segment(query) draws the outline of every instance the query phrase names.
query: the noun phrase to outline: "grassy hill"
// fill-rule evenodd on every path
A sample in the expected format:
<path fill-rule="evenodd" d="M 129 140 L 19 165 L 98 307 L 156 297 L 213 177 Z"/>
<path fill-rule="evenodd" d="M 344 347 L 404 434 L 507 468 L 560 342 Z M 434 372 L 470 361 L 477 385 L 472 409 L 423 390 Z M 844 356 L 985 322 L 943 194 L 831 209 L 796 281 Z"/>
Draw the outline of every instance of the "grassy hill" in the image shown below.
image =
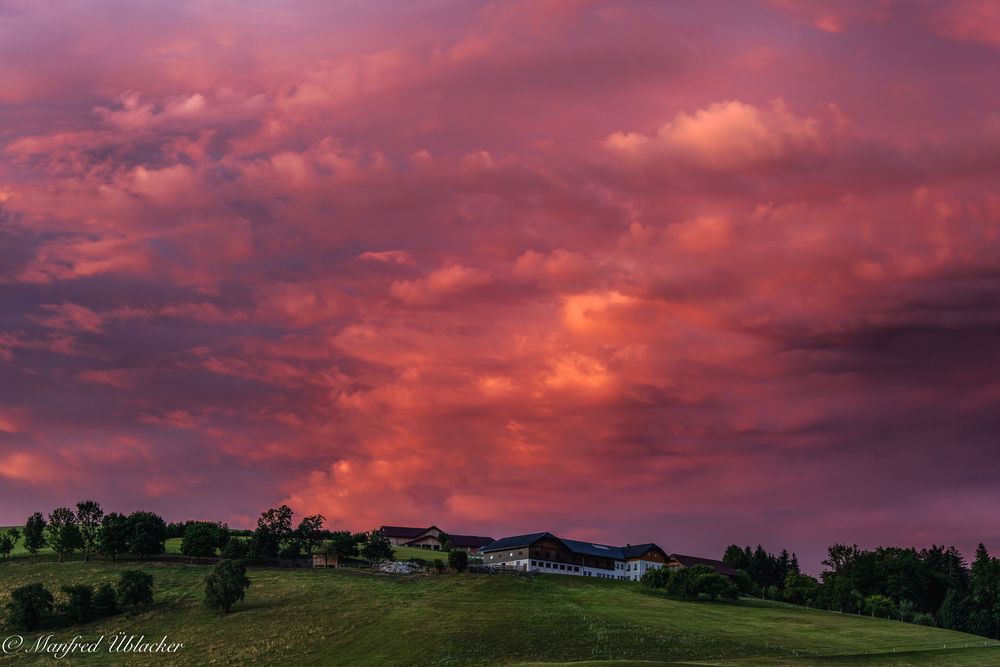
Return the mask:
<path fill-rule="evenodd" d="M 556 576 L 523 577 L 467 575 L 396 577 L 349 570 L 251 570 L 252 585 L 246 601 L 224 618 L 202 607 L 204 566 L 147 563 L 142 568 L 154 574 L 157 604 L 135 617 L 120 616 L 76 628 L 55 630 L 57 637 L 79 634 L 89 637 L 117 632 L 169 637 L 186 645 L 180 654 L 140 660 L 175 665 L 229 664 L 362 665 L 475 665 L 548 664 L 565 661 L 589 665 L 666 664 L 773 665 L 882 664 L 895 665 L 1000 665 L 1000 648 L 983 648 L 984 639 L 960 633 L 896 622 L 750 602 L 728 604 L 681 602 L 644 594 L 634 583 Z M 19 558 L 0 565 L 0 599 L 6 599 L 10 589 L 31 581 L 43 581 L 53 590 L 66 583 L 112 581 L 121 568 L 105 562 L 59 564 L 45 558 L 34 564 Z M 71 664 L 108 664 L 108 654 L 67 658 Z M 34 664 L 32 655 L 0 656 L 0 664 Z"/>

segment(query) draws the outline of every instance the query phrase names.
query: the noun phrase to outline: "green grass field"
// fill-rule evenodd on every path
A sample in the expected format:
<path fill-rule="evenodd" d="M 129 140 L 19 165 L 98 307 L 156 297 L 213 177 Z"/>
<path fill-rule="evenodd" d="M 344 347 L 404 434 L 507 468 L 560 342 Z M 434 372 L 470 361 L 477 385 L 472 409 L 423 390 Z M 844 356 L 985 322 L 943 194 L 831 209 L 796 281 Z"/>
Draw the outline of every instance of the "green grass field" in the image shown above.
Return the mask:
<path fill-rule="evenodd" d="M 634 583 L 545 575 L 530 578 L 463 574 L 398 577 L 351 570 L 253 569 L 247 599 L 224 617 L 202 607 L 205 566 L 155 563 L 140 566 L 155 576 L 156 606 L 133 617 L 121 616 L 78 627 L 53 630 L 57 637 L 95 636 L 120 632 L 169 637 L 186 645 L 182 652 L 172 656 L 119 658 L 111 664 L 232 665 L 248 663 L 310 665 L 495 665 L 570 663 L 602 665 L 651 664 L 786 665 L 866 664 L 907 665 L 1000 665 L 1000 648 L 983 648 L 984 639 L 960 633 L 889 621 L 750 602 L 726 604 L 682 602 L 646 594 Z M 101 560 L 85 564 L 77 558 L 61 565 L 46 557 L 33 564 L 21 557 L 0 565 L 0 599 L 6 599 L 12 587 L 40 580 L 55 592 L 64 583 L 112 581 L 122 567 Z M 49 664 L 51 659 L 24 655 L 0 655 L 1 664 Z M 67 664 L 108 664 L 109 656 L 104 654 L 66 658 Z"/>

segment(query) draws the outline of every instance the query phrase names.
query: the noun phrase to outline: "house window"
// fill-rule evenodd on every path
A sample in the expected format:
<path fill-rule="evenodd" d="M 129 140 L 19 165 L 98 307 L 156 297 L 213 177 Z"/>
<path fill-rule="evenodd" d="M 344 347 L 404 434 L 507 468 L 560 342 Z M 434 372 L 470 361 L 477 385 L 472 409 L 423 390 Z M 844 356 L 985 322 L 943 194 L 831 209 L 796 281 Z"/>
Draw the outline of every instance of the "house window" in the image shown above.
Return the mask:
<path fill-rule="evenodd" d="M 537 561 L 532 560 L 531 563 L 532 566 L 537 566 Z"/>
<path fill-rule="evenodd" d="M 573 570 L 576 572 L 579 572 L 579 568 L 578 566 L 574 566 Z"/>

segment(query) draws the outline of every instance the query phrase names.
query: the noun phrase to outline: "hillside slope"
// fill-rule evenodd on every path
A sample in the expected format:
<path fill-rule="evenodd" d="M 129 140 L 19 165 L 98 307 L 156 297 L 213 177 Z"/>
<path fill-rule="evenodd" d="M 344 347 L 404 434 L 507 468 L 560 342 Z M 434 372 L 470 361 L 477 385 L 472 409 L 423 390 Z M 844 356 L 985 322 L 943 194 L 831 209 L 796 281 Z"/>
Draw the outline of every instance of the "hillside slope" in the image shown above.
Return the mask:
<path fill-rule="evenodd" d="M 172 665 L 233 664 L 414 665 L 518 664 L 575 661 L 640 660 L 660 663 L 763 664 L 816 664 L 983 665 L 1000 663 L 1000 649 L 964 649 L 965 645 L 983 647 L 984 639 L 961 633 L 889 621 L 751 603 L 721 604 L 681 602 L 644 594 L 636 585 L 623 582 L 552 576 L 524 577 L 465 575 L 401 578 L 344 570 L 251 570 L 252 585 L 246 601 L 224 618 L 202 608 L 203 578 L 208 570 L 202 566 L 152 564 L 143 567 L 155 575 L 157 605 L 135 617 L 117 617 L 78 628 L 55 631 L 57 637 L 122 632 L 169 637 L 186 645 L 182 653 L 161 660 Z M 43 581 L 53 590 L 66 583 L 113 581 L 120 568 L 108 563 L 29 563 L 24 558 L 0 565 L 0 599 L 6 599 L 10 589 L 29 581 Z M 73 656 L 72 664 L 108 664 L 107 653 L 89 657 Z M 0 656 L 0 663 L 33 664 L 30 656 Z"/>

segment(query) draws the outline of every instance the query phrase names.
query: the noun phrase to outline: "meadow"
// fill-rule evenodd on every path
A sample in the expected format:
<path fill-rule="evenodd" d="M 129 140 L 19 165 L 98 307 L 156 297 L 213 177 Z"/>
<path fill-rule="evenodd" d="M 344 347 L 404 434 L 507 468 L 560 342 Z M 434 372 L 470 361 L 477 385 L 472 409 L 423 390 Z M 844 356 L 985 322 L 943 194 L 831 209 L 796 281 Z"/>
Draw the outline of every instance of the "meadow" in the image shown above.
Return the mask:
<path fill-rule="evenodd" d="M 1000 663 L 1000 648 L 982 638 L 941 629 L 746 600 L 735 603 L 683 602 L 647 594 L 636 584 L 587 578 L 458 574 L 400 577 L 355 570 L 251 569 L 252 585 L 245 600 L 224 617 L 202 606 L 205 566 L 165 563 L 129 563 L 155 576 L 156 604 L 143 612 L 52 631 L 60 638 L 81 634 L 87 639 L 118 632 L 168 638 L 186 644 L 178 655 L 155 657 L 72 656 L 63 662 L 82 665 L 115 664 L 227 665 L 248 664 L 343 665 L 620 665 L 643 664 L 783 665 L 995 665 Z M 65 583 L 114 581 L 122 566 L 103 561 L 81 562 L 78 556 L 62 565 L 45 556 L 32 563 L 26 558 L 14 558 L 0 565 L 0 599 L 6 599 L 11 589 L 31 581 L 42 581 L 54 592 Z M 0 656 L 0 664 L 50 664 L 49 658 L 21 655 Z"/>

